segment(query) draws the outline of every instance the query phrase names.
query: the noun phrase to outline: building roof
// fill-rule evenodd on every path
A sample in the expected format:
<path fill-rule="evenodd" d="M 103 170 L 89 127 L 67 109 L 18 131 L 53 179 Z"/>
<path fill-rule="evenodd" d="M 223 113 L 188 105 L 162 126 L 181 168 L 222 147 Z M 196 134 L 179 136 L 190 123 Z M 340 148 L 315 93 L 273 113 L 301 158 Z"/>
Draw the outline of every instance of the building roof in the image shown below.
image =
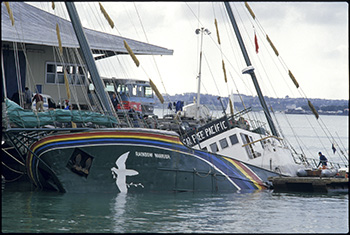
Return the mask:
<path fill-rule="evenodd" d="M 56 22 L 59 26 L 61 39 L 63 47 L 74 48 L 79 48 L 79 44 L 74 32 L 71 22 L 23 2 L 9 2 L 15 21 L 14 26 L 12 26 L 10 18 L 5 5 L 1 3 L 1 40 L 5 41 L 26 43 L 39 45 L 54 46 L 58 46 L 58 43 L 56 31 Z M 85 34 L 92 50 L 95 53 L 100 53 L 104 51 L 105 55 L 109 56 L 117 54 L 126 54 L 127 50 L 125 49 L 123 41 L 126 41 L 135 54 L 152 55 L 172 55 L 174 51 L 165 48 L 137 41 L 118 36 L 84 28 Z"/>

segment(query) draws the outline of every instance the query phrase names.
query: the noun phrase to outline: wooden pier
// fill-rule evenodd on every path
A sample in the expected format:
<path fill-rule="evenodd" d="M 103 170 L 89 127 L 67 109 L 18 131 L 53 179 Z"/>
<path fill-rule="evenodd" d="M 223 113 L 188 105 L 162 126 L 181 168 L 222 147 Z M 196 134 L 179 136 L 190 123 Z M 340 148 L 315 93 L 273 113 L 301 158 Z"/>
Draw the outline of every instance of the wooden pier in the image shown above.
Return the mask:
<path fill-rule="evenodd" d="M 273 184 L 273 188 L 275 192 L 332 192 L 348 192 L 349 178 L 323 177 L 271 177 L 267 179 Z"/>

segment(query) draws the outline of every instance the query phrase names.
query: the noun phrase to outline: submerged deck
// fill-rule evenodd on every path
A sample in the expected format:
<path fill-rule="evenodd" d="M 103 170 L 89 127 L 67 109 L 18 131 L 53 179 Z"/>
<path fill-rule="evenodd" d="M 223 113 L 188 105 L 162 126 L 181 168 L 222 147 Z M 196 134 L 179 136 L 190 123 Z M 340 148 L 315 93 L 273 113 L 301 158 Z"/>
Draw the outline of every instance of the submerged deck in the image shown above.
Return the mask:
<path fill-rule="evenodd" d="M 347 178 L 323 177 L 271 177 L 268 179 L 273 185 L 274 191 L 281 192 L 289 192 L 293 191 L 298 192 L 348 192 L 349 179 Z"/>

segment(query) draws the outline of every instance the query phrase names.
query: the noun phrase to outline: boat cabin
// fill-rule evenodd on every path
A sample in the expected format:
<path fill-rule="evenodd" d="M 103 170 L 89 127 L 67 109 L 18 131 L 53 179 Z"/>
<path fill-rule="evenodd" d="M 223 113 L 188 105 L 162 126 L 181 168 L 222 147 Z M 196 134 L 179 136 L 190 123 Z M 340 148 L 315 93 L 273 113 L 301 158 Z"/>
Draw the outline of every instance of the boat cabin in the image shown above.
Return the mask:
<path fill-rule="evenodd" d="M 153 91 L 149 81 L 147 81 L 136 79 L 122 79 L 113 77 L 111 78 L 102 78 L 104 82 L 106 88 L 111 98 L 113 93 L 116 93 L 119 101 L 118 110 L 122 110 L 127 111 L 135 107 L 135 111 L 140 112 L 147 115 L 153 115 L 155 100 Z"/>

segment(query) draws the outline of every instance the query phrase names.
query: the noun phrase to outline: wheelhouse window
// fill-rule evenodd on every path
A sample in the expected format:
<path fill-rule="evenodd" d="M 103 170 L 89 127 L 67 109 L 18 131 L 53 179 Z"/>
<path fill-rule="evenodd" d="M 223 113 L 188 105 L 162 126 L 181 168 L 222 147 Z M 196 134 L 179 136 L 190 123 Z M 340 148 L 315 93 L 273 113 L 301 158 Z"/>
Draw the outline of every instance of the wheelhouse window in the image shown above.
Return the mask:
<path fill-rule="evenodd" d="M 137 96 L 138 92 L 138 88 L 137 85 L 133 85 L 131 90 L 132 92 L 132 96 Z"/>
<path fill-rule="evenodd" d="M 252 137 L 245 134 L 241 133 L 241 137 L 244 144 L 246 144 L 245 148 L 250 159 L 253 159 L 257 157 L 261 156 L 261 154 L 254 151 L 254 147 L 252 141 L 253 141 Z"/>
<path fill-rule="evenodd" d="M 111 92 L 114 93 L 115 91 L 113 83 L 107 83 L 109 82 L 105 83 L 105 89 L 107 92 Z"/>
<path fill-rule="evenodd" d="M 144 87 L 145 91 L 145 97 L 148 98 L 153 98 L 153 94 L 152 89 L 150 86 L 146 86 Z"/>
<path fill-rule="evenodd" d="M 47 62 L 46 65 L 46 84 L 63 84 L 65 83 L 64 76 L 64 71 L 66 71 L 66 73 L 69 84 L 74 85 L 82 85 L 86 84 L 86 77 L 84 72 L 84 68 L 80 65 L 72 64 L 63 64 L 51 62 Z"/>
<path fill-rule="evenodd" d="M 211 145 L 210 143 L 210 147 L 211 151 L 215 153 L 218 152 L 218 147 L 216 143 L 212 143 Z"/>
<path fill-rule="evenodd" d="M 144 95 L 143 86 L 137 86 L 137 96 L 140 97 L 144 97 Z"/>
<path fill-rule="evenodd" d="M 129 90 L 128 86 L 127 86 L 123 84 L 119 84 L 117 88 L 117 92 L 121 94 L 123 94 L 129 96 Z"/>
<path fill-rule="evenodd" d="M 229 138 L 232 145 L 234 145 L 238 143 L 239 143 L 238 139 L 236 134 L 232 135 L 229 137 Z"/>
<path fill-rule="evenodd" d="M 226 138 L 219 140 L 220 145 L 222 149 L 224 149 L 228 147 L 228 143 L 226 139 Z"/>

